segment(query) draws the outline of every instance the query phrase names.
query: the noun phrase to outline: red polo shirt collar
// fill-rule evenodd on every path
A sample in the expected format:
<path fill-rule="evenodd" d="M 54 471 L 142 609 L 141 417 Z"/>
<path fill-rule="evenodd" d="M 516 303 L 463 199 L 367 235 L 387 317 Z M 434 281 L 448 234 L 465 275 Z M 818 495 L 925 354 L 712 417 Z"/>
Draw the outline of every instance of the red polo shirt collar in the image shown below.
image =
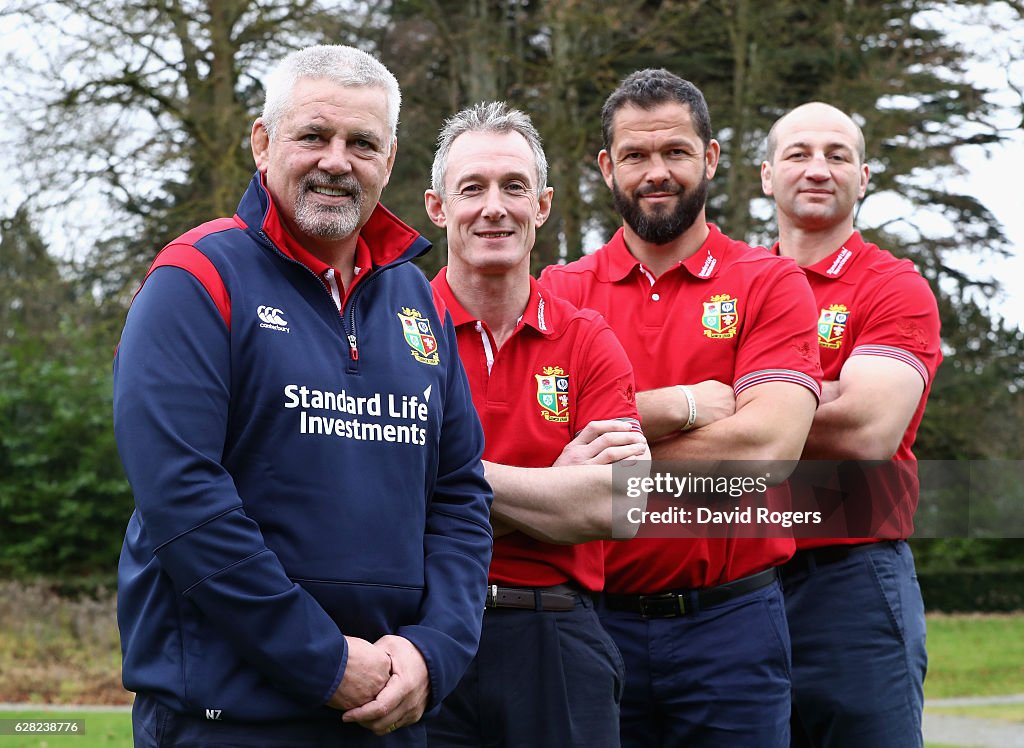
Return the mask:
<path fill-rule="evenodd" d="M 815 264 L 803 268 L 804 270 L 826 278 L 838 278 L 843 276 L 855 263 L 858 258 L 863 255 L 867 245 L 859 233 L 855 231 L 836 251 Z M 776 255 L 780 255 L 780 243 L 776 242 L 771 248 L 771 252 Z"/>
<path fill-rule="evenodd" d="M 684 267 L 693 277 L 704 280 L 716 277 L 729 245 L 729 240 L 714 224 L 708 223 L 709 234 L 698 250 L 692 255 L 679 263 L 677 267 Z M 608 281 L 621 281 L 641 265 L 640 261 L 630 252 L 625 242 L 623 228 L 619 228 L 606 246 Z"/>
<path fill-rule="evenodd" d="M 534 278 L 530 277 L 530 296 L 517 330 L 524 326 L 530 326 L 542 334 L 550 337 L 558 332 L 558 321 L 553 306 L 545 301 L 546 292 Z M 447 267 L 443 267 L 435 279 L 435 286 L 452 316 L 455 327 L 470 323 L 474 323 L 478 320 L 464 309 L 455 296 L 447 280 Z"/>

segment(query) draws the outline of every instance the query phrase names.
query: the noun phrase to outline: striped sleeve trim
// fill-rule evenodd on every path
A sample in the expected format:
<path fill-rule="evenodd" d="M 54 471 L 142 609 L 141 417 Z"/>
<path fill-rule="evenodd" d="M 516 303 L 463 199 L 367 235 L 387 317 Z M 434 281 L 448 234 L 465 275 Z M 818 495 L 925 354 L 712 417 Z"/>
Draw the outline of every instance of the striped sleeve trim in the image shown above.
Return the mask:
<path fill-rule="evenodd" d="M 929 382 L 929 373 L 926 367 L 919 358 L 907 351 L 896 347 L 880 345 L 862 345 L 854 348 L 849 357 L 864 355 L 891 358 L 907 364 L 916 370 L 922 378 L 926 386 Z"/>
<path fill-rule="evenodd" d="M 743 391 L 753 386 L 769 382 L 787 382 L 797 384 L 810 390 L 819 400 L 821 395 L 820 385 L 814 378 L 802 372 L 784 369 L 768 369 L 749 373 L 739 378 L 734 384 L 734 393 L 737 397 Z"/>

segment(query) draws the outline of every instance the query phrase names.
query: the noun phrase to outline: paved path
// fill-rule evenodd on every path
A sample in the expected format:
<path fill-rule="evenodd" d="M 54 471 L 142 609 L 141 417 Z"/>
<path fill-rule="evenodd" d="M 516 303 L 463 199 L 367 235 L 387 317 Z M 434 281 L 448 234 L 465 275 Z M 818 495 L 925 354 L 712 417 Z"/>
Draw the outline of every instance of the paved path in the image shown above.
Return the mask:
<path fill-rule="evenodd" d="M 1024 748 L 1024 725 L 1000 720 L 929 713 L 928 707 L 965 707 L 1016 704 L 1024 704 L 1024 694 L 1006 696 L 988 697 L 956 698 L 926 701 L 926 710 L 924 716 L 924 736 L 926 741 L 942 745 L 951 745 L 975 748 Z"/>

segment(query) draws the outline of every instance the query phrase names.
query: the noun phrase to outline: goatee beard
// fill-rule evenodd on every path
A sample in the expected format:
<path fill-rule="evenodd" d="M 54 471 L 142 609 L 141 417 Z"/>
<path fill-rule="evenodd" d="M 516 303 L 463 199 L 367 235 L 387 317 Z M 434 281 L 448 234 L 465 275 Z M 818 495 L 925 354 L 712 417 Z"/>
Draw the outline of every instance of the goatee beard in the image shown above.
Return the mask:
<path fill-rule="evenodd" d="M 705 175 L 700 182 L 690 190 L 679 189 L 676 207 L 670 211 L 657 209 L 652 213 L 646 213 L 640 205 L 640 196 L 649 192 L 656 191 L 660 192 L 669 190 L 667 182 L 656 188 L 650 188 L 634 192 L 632 197 L 626 195 L 619 187 L 613 175 L 612 192 L 614 207 L 628 226 L 644 241 L 656 245 L 668 244 L 686 232 L 695 222 L 705 206 L 709 189 L 710 181 Z"/>
<path fill-rule="evenodd" d="M 295 211 L 295 221 L 304 232 L 312 236 L 327 239 L 335 239 L 348 237 L 358 229 L 364 200 L 364 194 L 358 181 L 351 175 L 332 175 L 319 171 L 313 171 L 306 175 L 299 186 L 299 194 L 296 200 Z M 310 190 L 312 186 L 327 187 L 346 190 L 350 195 L 352 202 L 336 206 L 328 206 L 314 203 L 309 198 Z"/>

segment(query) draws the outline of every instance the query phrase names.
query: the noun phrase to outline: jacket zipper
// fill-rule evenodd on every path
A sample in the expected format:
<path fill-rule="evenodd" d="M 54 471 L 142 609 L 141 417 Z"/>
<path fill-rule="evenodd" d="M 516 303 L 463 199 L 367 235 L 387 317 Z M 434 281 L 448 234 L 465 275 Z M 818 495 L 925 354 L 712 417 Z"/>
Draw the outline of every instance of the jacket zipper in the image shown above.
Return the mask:
<path fill-rule="evenodd" d="M 317 280 L 320 285 L 324 289 L 338 313 L 349 348 L 350 360 L 349 371 L 354 372 L 359 368 L 354 364 L 359 360 L 358 342 L 355 319 L 355 301 L 365 287 L 393 264 L 372 270 L 370 275 L 362 281 L 363 286 L 357 286 L 348 300 L 348 324 L 346 325 L 344 308 L 338 309 L 330 290 L 325 284 L 323 279 L 302 263 L 290 258 L 281 251 L 265 232 L 261 229 L 259 235 L 273 250 L 285 259 L 298 264 L 308 273 Z"/>
<path fill-rule="evenodd" d="M 350 362 L 349 371 L 355 371 L 357 367 L 353 364 L 359 360 L 357 331 L 356 331 L 355 308 L 357 299 L 366 287 L 376 279 L 388 266 L 371 271 L 371 274 L 362 281 L 362 285 L 355 288 L 349 298 L 348 309 L 348 319 L 349 323 L 346 327 L 343 321 L 350 350 Z"/>

